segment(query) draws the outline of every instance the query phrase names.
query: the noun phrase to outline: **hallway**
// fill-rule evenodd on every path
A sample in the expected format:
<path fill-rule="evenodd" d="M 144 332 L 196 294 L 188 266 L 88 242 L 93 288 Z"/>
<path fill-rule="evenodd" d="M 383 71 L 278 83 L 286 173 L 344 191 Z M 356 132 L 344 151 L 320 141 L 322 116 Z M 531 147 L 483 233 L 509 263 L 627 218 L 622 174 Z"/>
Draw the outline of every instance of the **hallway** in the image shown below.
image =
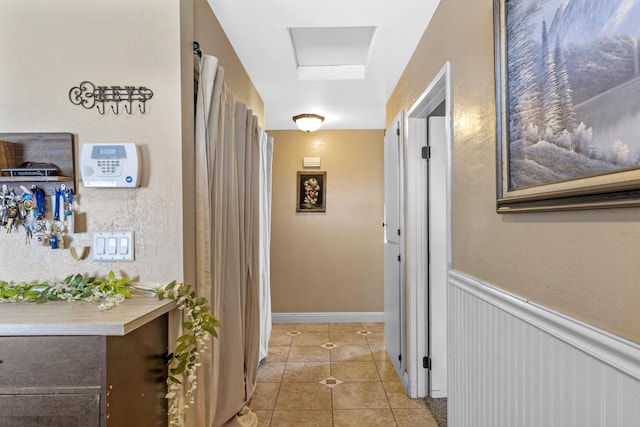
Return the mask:
<path fill-rule="evenodd" d="M 423 399 L 409 399 L 385 351 L 383 323 L 274 323 L 272 331 L 267 359 L 258 370 L 258 381 L 255 393 L 249 405 L 258 416 L 261 427 L 347 427 L 391 426 L 404 427 L 439 427 Z"/>

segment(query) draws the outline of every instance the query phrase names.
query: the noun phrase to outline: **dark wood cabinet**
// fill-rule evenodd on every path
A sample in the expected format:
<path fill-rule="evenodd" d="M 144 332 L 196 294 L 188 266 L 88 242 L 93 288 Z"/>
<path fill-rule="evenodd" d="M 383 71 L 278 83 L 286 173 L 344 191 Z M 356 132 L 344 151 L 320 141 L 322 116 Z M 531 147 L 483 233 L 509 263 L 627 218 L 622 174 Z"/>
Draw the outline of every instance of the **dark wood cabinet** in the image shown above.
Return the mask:
<path fill-rule="evenodd" d="M 167 425 L 167 406 L 165 396 L 166 390 L 167 320 L 168 314 L 164 314 L 125 335 L 119 336 L 0 336 L 0 427 L 71 427 L 75 426 L 90 427 L 162 427 Z"/>
<path fill-rule="evenodd" d="M 102 426 L 100 414 L 100 394 L 53 394 L 46 394 L 0 395 L 0 427 L 97 427 Z"/>

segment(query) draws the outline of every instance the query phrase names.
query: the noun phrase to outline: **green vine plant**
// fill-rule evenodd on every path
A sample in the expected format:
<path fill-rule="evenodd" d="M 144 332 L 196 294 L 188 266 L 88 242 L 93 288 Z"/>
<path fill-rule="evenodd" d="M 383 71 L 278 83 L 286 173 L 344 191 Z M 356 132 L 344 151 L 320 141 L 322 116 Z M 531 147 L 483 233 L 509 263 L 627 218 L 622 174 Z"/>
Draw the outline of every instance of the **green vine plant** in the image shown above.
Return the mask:
<path fill-rule="evenodd" d="M 77 274 L 69 276 L 61 282 L 50 283 L 47 281 L 36 284 L 20 283 L 16 284 L 0 281 L 0 302 L 28 302 L 43 303 L 51 301 L 85 301 L 97 303 L 100 309 L 107 310 L 119 305 L 131 296 L 131 291 L 135 289 L 153 293 L 161 300 L 166 298 L 174 300 L 183 315 L 183 335 L 177 338 L 175 350 L 168 357 L 167 393 L 169 426 L 182 426 L 185 410 L 195 402 L 195 393 L 197 386 L 197 371 L 202 353 L 207 349 L 207 343 L 211 336 L 217 337 L 216 329 L 222 325 L 211 312 L 211 308 L 206 298 L 196 296 L 190 285 L 183 285 L 174 281 L 163 287 L 154 287 L 131 283 L 128 278 L 116 279 L 112 270 L 106 279 L 87 277 Z"/>

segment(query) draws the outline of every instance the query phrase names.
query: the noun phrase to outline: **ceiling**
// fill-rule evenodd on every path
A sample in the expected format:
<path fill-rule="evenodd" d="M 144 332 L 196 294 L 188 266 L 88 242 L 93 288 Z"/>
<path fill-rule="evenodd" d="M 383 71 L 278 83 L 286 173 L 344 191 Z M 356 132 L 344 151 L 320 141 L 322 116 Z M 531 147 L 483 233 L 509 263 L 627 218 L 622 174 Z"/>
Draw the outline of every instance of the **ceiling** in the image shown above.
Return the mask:
<path fill-rule="evenodd" d="M 265 129 L 280 130 L 296 129 L 292 117 L 304 113 L 315 113 L 326 117 L 321 129 L 385 129 L 385 111 L 386 103 L 426 28 L 440 0 L 208 0 L 215 14 L 264 102 L 265 112 Z"/>

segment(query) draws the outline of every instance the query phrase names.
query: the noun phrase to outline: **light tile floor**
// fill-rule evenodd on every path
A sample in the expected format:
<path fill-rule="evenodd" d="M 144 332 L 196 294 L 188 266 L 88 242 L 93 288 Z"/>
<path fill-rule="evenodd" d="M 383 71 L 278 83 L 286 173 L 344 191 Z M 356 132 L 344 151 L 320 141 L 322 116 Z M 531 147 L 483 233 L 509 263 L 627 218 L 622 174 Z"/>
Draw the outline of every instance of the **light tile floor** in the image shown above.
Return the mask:
<path fill-rule="evenodd" d="M 385 351 L 383 323 L 277 323 L 273 325 L 268 357 L 258 370 L 257 386 L 249 406 L 257 414 L 260 427 L 372 427 L 380 426 L 413 427 L 437 427 L 437 423 L 423 399 L 409 399 Z"/>

